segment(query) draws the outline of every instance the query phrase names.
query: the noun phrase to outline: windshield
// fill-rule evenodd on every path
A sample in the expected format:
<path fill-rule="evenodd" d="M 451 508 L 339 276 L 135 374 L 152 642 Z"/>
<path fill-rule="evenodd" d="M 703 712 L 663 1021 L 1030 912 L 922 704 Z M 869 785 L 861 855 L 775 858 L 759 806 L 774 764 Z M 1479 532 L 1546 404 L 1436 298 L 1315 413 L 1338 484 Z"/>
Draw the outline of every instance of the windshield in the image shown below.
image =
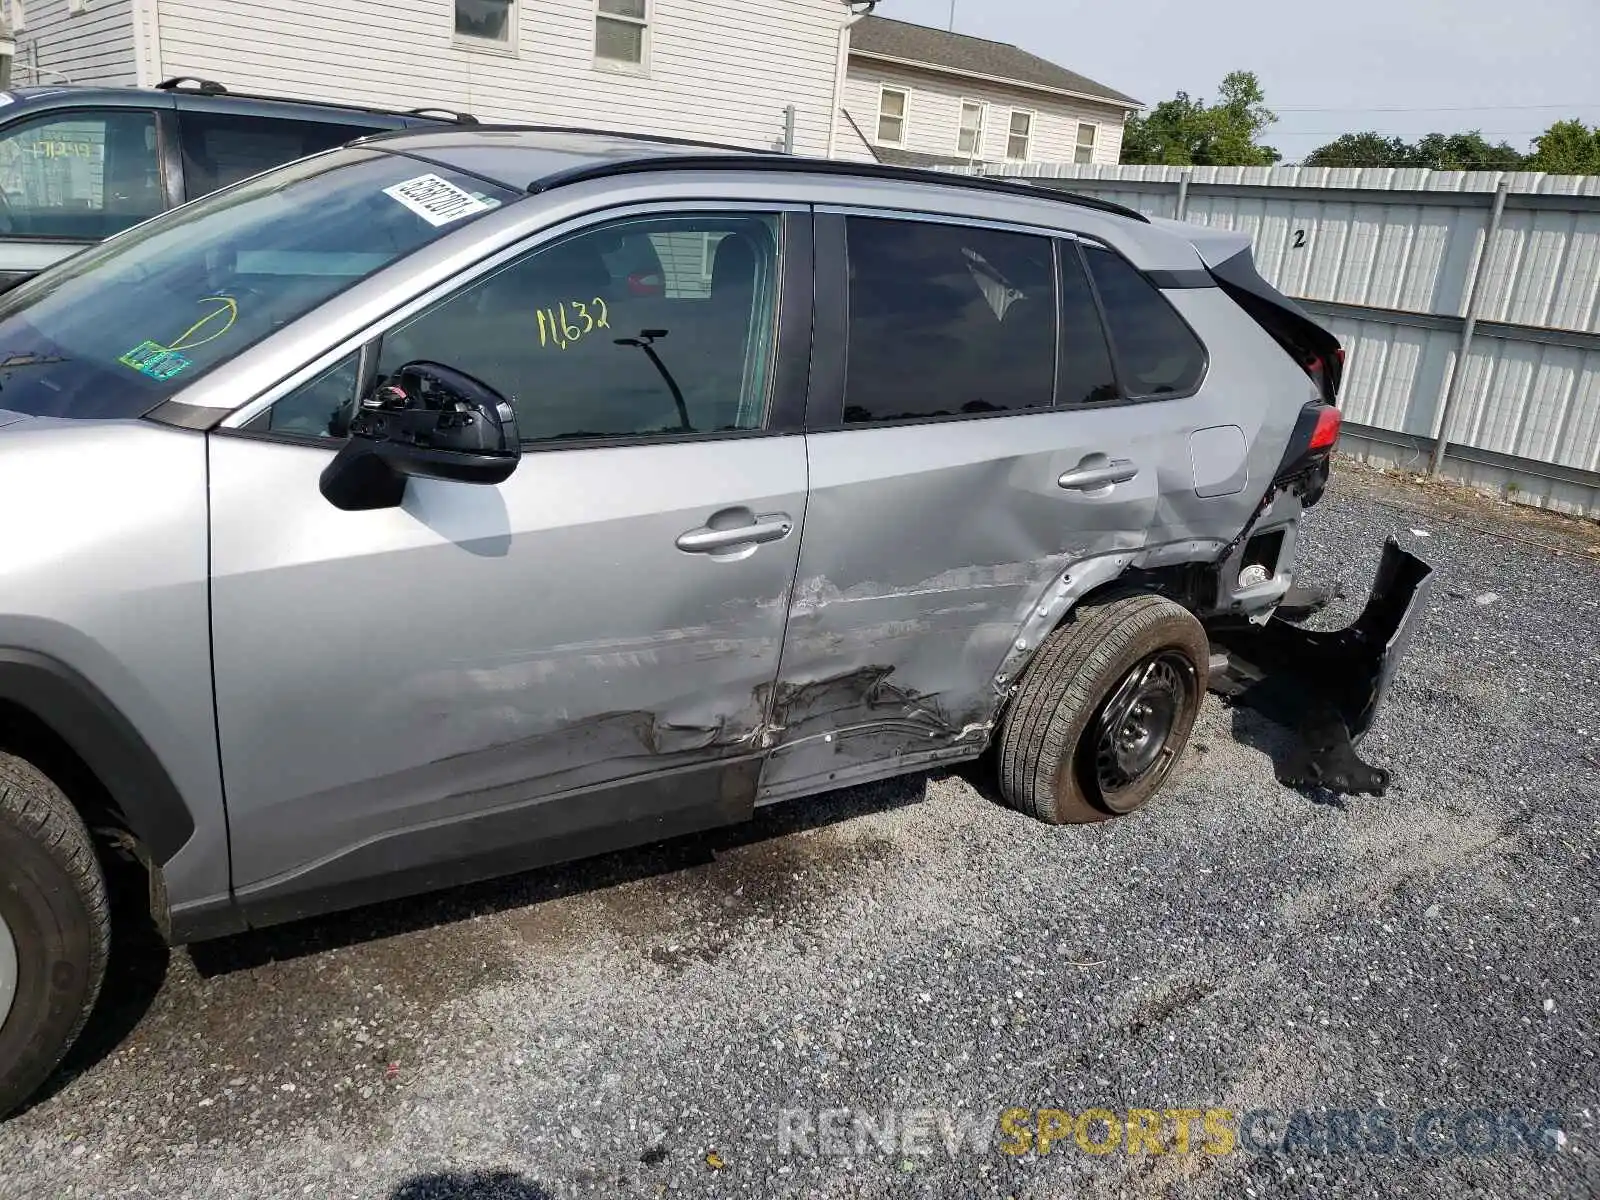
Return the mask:
<path fill-rule="evenodd" d="M 408 158 L 364 149 L 344 149 L 293 164 L 153 220 L 61 264 L 0 298 L 0 409 L 32 415 L 74 418 L 123 418 L 141 415 L 199 377 L 368 276 L 517 196 L 479 179 Z"/>

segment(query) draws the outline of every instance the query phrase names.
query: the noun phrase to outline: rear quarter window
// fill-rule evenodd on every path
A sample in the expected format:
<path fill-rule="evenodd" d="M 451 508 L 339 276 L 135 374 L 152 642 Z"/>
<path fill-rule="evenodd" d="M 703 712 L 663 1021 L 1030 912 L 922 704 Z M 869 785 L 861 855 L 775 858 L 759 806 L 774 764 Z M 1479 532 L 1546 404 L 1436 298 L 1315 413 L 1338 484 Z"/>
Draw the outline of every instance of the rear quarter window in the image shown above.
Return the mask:
<path fill-rule="evenodd" d="M 1123 258 L 1107 248 L 1085 244 L 1085 257 L 1101 300 L 1124 392 L 1131 398 L 1176 398 L 1192 394 L 1199 388 L 1207 368 L 1206 348 L 1157 287 Z"/>

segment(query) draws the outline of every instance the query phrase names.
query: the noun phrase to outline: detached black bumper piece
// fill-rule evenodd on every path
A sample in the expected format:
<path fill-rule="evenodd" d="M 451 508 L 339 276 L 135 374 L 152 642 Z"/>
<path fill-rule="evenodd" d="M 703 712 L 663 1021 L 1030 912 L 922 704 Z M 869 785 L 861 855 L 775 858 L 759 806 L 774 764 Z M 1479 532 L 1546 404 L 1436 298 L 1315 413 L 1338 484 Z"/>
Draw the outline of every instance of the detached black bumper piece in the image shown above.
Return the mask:
<path fill-rule="evenodd" d="M 1278 770 L 1281 783 L 1298 789 L 1322 789 L 1341 794 L 1385 795 L 1391 780 L 1388 772 L 1365 763 L 1354 750 L 1374 722 L 1411 640 L 1415 618 L 1435 573 L 1433 568 L 1389 538 L 1373 589 L 1360 618 L 1346 629 L 1329 632 L 1306 631 L 1277 615 L 1263 627 L 1234 621 L 1210 628 L 1213 650 L 1211 689 L 1297 732 L 1299 743 Z"/>

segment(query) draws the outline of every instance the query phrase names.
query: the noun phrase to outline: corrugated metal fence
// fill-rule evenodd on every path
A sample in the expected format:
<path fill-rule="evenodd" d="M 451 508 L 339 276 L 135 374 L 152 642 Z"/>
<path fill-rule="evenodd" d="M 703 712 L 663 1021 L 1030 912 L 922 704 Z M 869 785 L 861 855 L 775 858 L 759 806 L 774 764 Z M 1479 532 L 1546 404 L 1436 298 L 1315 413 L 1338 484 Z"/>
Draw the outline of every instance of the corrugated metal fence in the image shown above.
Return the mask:
<path fill-rule="evenodd" d="M 1147 213 L 1251 234 L 1261 273 L 1333 329 L 1347 349 L 1346 407 L 1352 435 L 1347 447 L 1370 458 L 1426 472 L 1435 458 L 1447 411 L 1442 472 L 1530 502 L 1600 516 L 1600 178 L 1549 175 L 1309 168 L 1196 168 L 1047 165 L 997 170 L 1115 201 Z"/>

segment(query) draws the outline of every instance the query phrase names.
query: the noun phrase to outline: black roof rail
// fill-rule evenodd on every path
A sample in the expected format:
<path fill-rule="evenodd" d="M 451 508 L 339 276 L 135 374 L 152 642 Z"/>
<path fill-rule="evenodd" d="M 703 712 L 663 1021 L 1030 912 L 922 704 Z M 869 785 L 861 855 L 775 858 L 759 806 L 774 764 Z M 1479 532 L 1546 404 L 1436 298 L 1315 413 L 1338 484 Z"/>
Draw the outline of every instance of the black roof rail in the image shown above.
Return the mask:
<path fill-rule="evenodd" d="M 200 78 L 183 76 L 169 78 L 155 85 L 156 90 L 173 91 L 193 91 L 203 95 L 221 95 L 228 94 L 228 89 L 219 82 Z M 185 88 L 183 84 L 194 84 L 193 88 Z"/>
<path fill-rule="evenodd" d="M 434 117 L 452 123 L 460 125 L 478 125 L 482 123 L 475 116 L 469 113 L 438 107 L 423 107 L 405 110 L 400 115 L 426 117 Z"/>
<path fill-rule="evenodd" d="M 796 157 L 778 153 L 771 158 L 762 152 L 757 170 L 922 183 L 1065 203 L 1150 224 L 1146 214 L 1111 201 L 1054 188 L 985 176 L 973 176 L 882 164 Z M 590 163 L 531 182 L 527 191 L 537 194 L 553 188 L 587 180 L 639 172 L 660 172 L 678 170 L 736 170 L 750 165 L 747 154 L 735 155 L 706 154 L 669 156 Z M 673 141 L 654 138 L 649 141 Z"/>
<path fill-rule="evenodd" d="M 464 126 L 479 125 L 479 120 L 470 113 L 434 106 L 403 110 L 290 96 L 232 92 L 220 82 L 196 77 L 185 76 L 169 78 L 155 85 L 155 89 L 172 92 L 187 92 L 209 96 L 227 95 L 234 99 L 260 101 L 317 108 L 340 112 L 399 117 L 408 116 L 424 117 Z"/>

